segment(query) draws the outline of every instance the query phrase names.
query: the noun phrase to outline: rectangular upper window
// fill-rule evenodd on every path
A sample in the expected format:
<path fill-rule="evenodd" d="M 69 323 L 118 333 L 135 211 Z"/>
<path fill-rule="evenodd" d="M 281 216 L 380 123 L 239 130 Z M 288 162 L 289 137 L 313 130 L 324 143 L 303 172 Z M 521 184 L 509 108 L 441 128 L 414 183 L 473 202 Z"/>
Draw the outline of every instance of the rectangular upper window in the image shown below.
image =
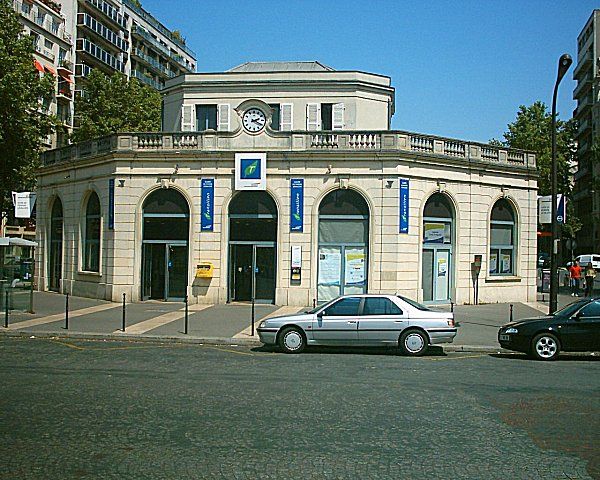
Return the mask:
<path fill-rule="evenodd" d="M 217 130 L 217 105 L 196 105 L 196 127 L 198 131 L 202 131 L 210 129 Z"/>

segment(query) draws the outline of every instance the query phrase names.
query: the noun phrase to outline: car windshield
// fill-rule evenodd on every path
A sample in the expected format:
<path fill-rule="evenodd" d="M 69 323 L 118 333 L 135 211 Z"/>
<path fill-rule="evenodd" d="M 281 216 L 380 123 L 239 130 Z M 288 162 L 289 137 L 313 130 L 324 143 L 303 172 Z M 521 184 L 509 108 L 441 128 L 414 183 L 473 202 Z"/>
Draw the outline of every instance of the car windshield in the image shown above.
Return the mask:
<path fill-rule="evenodd" d="M 329 305 L 331 304 L 339 298 L 340 297 L 337 297 L 324 304 L 318 305 L 314 308 L 309 310 L 306 310 L 305 313 L 312 314 L 314 314 L 325 308 Z"/>
<path fill-rule="evenodd" d="M 569 316 L 573 315 L 576 311 L 584 305 L 590 301 L 587 299 L 582 299 L 571 303 L 558 310 L 551 315 L 555 316 L 559 315 L 564 316 Z"/>
<path fill-rule="evenodd" d="M 398 297 L 410 305 L 422 311 L 432 311 L 429 308 L 415 301 L 402 296 L 398 295 Z"/>

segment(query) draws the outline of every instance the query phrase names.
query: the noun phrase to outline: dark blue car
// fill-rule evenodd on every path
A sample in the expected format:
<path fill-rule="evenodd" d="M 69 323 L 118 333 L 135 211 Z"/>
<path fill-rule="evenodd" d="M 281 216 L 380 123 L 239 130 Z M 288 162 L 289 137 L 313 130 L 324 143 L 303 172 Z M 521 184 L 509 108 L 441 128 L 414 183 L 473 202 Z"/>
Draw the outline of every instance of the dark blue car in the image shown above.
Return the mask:
<path fill-rule="evenodd" d="M 526 353 L 536 359 L 543 360 L 553 360 L 557 358 L 560 352 L 600 351 L 600 298 L 584 298 L 569 304 L 551 315 L 519 320 L 503 325 L 498 332 L 498 340 L 502 348 Z"/>

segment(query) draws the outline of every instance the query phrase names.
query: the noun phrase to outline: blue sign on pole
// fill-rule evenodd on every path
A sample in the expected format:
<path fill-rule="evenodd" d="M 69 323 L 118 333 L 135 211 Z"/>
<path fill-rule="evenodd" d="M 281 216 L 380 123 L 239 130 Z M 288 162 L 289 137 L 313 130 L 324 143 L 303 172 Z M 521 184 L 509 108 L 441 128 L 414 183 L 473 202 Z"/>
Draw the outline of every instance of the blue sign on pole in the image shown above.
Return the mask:
<path fill-rule="evenodd" d="M 400 179 L 399 211 L 399 233 L 408 233 L 409 229 L 409 179 Z"/>
<path fill-rule="evenodd" d="M 114 222 L 115 206 L 114 202 L 115 186 L 115 179 L 109 179 L 109 197 L 108 220 L 108 227 L 110 230 L 114 230 Z"/>
<path fill-rule="evenodd" d="M 303 232 L 303 224 L 304 180 L 302 179 L 291 179 L 291 197 L 290 220 L 290 232 Z"/>
<path fill-rule="evenodd" d="M 562 194 L 559 194 L 558 196 L 557 215 L 556 220 L 558 224 L 564 224 L 566 221 L 566 196 Z"/>
<path fill-rule="evenodd" d="M 214 178 L 205 178 L 201 180 L 201 231 L 213 231 L 214 203 Z"/>

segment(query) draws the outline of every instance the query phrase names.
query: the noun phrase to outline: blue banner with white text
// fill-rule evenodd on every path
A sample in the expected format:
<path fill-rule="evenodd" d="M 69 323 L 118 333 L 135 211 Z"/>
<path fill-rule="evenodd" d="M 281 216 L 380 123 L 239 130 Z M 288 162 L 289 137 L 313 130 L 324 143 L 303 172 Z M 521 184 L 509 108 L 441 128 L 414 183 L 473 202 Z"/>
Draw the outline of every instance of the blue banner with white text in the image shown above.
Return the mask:
<path fill-rule="evenodd" d="M 115 179 L 109 179 L 109 197 L 108 220 L 108 227 L 110 230 L 114 230 L 115 206 L 114 202 L 115 186 Z"/>
<path fill-rule="evenodd" d="M 209 231 L 213 231 L 214 203 L 214 178 L 206 178 L 201 180 L 201 232 Z"/>
<path fill-rule="evenodd" d="M 400 185 L 399 208 L 399 233 L 408 233 L 409 229 L 409 179 L 400 179 Z"/>
<path fill-rule="evenodd" d="M 291 179 L 290 188 L 291 186 L 291 197 L 290 220 L 290 232 L 303 232 L 303 218 L 304 184 L 304 179 Z"/>

